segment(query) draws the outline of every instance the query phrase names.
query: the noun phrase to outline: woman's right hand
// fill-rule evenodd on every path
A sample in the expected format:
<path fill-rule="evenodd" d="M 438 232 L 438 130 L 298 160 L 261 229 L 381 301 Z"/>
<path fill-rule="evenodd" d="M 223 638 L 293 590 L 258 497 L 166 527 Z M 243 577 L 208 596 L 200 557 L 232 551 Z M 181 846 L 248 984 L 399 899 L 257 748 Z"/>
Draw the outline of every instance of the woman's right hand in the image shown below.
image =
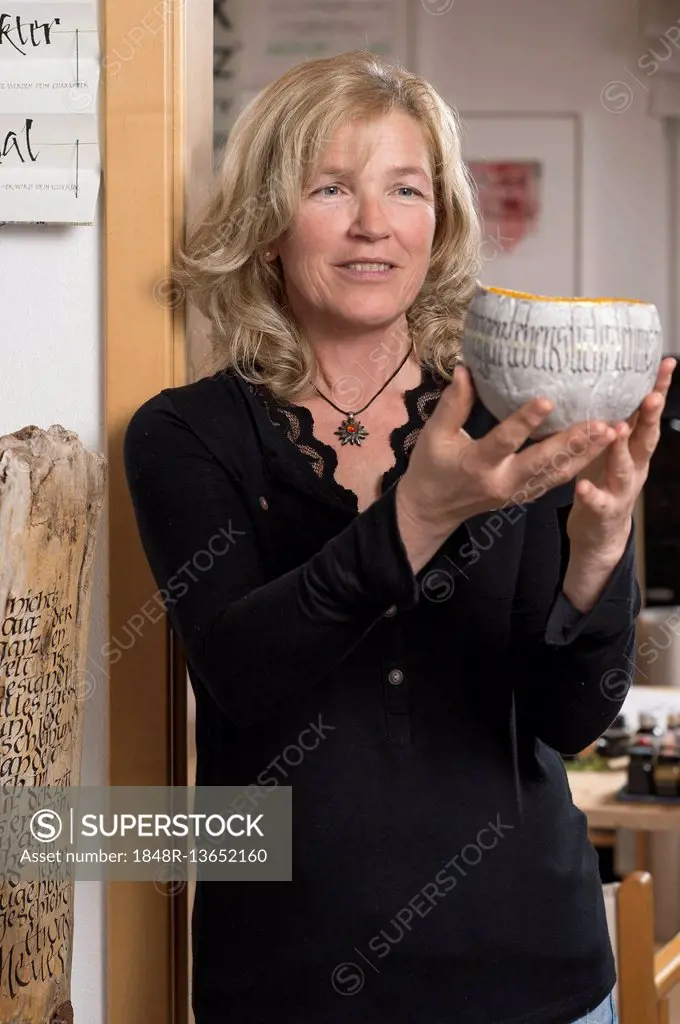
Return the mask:
<path fill-rule="evenodd" d="M 571 480 L 616 438 L 615 431 L 601 420 L 583 422 L 534 443 L 518 453 L 519 449 L 542 423 L 553 407 L 547 398 L 538 397 L 526 403 L 478 440 L 472 439 L 463 429 L 475 402 L 475 392 L 469 372 L 464 365 L 455 368 L 454 379 L 443 391 L 433 412 L 422 429 L 410 457 L 409 466 L 397 485 L 397 505 L 401 520 L 417 526 L 419 534 L 431 532 L 433 539 L 446 537 L 465 520 L 476 514 L 497 509 L 507 503 L 524 504 L 535 500 L 548 491 Z"/>

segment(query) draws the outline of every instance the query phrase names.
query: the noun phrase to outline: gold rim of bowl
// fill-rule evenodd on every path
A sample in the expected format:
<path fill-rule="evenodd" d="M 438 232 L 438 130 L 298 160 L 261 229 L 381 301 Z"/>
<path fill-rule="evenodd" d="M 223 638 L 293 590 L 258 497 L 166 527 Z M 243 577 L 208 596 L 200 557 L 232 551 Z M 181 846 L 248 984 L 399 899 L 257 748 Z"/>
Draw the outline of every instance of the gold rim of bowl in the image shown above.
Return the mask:
<path fill-rule="evenodd" d="M 597 298 L 583 297 L 561 297 L 541 295 L 491 286 L 478 285 L 482 291 L 505 296 L 524 299 L 552 302 L 591 303 L 618 303 L 646 305 L 650 306 L 654 304 L 644 300 L 620 297 L 601 297 Z"/>

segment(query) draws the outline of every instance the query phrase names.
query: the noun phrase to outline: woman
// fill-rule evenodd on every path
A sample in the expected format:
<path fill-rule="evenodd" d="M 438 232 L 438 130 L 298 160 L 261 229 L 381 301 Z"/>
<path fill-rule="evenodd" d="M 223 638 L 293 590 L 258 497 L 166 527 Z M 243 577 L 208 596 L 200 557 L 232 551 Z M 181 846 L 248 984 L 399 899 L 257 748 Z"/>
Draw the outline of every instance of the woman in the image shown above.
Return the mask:
<path fill-rule="evenodd" d="M 674 361 L 663 362 L 655 389 L 627 424 L 582 424 L 535 444 L 529 439 L 551 407 L 539 397 L 499 424 L 476 398 L 458 348 L 462 318 L 476 285 L 480 236 L 473 192 L 461 158 L 458 118 L 427 82 L 364 52 L 300 64 L 262 91 L 240 115 L 224 152 L 209 203 L 182 256 L 177 278 L 214 326 L 215 373 L 193 383 L 164 390 L 136 410 L 125 437 L 126 470 L 144 549 L 186 651 L 197 705 L 197 785 L 293 787 L 293 881 L 264 884 L 199 882 L 193 913 L 193 1003 L 197 1024 L 388 1022 L 392 1024 L 566 1024 L 573 1021 L 612 1022 L 615 972 L 594 851 L 583 814 L 573 806 L 561 758 L 592 743 L 616 717 L 627 691 L 640 596 L 635 574 L 632 512 L 659 435 L 659 420 Z M 193 557 L 208 548 L 216 553 L 207 566 Z M 211 548 L 210 539 L 226 534 L 230 543 Z"/>

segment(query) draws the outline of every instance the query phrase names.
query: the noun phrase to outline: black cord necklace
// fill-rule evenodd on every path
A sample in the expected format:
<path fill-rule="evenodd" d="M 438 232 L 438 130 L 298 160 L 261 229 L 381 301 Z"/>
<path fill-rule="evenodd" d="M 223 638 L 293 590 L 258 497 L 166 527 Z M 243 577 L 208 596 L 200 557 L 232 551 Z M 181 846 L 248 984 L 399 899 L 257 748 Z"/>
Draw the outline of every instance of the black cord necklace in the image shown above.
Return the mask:
<path fill-rule="evenodd" d="M 388 378 L 367 404 L 355 412 L 343 410 L 328 398 L 315 386 L 315 389 L 319 395 L 345 417 L 334 434 L 339 437 L 343 446 L 347 444 L 360 446 L 369 433 L 355 417 L 366 410 L 398 373 L 406 362 L 414 348 L 413 341 L 406 355 L 392 375 Z"/>

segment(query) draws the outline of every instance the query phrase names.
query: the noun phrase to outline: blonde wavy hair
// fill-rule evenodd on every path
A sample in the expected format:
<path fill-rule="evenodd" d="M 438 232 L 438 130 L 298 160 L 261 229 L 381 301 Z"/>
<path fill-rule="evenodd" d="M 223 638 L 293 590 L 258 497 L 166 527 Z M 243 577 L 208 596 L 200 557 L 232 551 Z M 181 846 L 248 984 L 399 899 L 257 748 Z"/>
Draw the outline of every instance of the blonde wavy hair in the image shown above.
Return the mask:
<path fill-rule="evenodd" d="M 362 49 L 327 58 L 309 60 L 294 67 L 259 92 L 238 116 L 219 160 L 209 196 L 186 243 L 179 247 L 173 270 L 174 282 L 211 322 L 209 374 L 231 367 L 248 381 L 265 384 L 279 400 L 294 402 L 311 394 L 316 376 L 315 354 L 288 308 L 280 260 L 266 261 L 263 252 L 291 227 L 302 193 L 322 155 L 324 141 L 352 118 L 374 119 L 399 109 L 417 119 L 428 143 L 434 187 L 436 224 L 428 273 L 419 294 L 405 314 L 420 366 L 429 365 L 449 381 L 460 358 L 460 336 L 466 308 L 475 292 L 479 267 L 481 233 L 475 185 L 461 157 L 460 117 L 425 79 Z"/>

